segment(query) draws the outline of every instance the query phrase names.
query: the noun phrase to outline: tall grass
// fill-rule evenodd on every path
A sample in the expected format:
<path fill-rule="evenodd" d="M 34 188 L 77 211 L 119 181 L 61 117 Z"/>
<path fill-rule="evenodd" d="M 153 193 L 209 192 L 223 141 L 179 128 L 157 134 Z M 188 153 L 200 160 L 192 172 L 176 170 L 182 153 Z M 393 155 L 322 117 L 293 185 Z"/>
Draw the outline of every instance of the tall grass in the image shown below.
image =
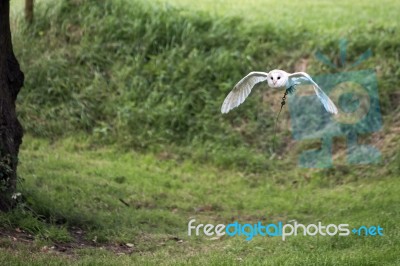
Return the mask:
<path fill-rule="evenodd" d="M 312 74 L 330 71 L 311 59 L 316 48 L 334 57 L 337 52 L 337 40 L 335 36 L 315 36 L 305 26 L 286 27 L 275 24 L 265 24 L 261 26 L 248 26 L 238 17 L 221 18 L 204 13 L 187 11 L 164 5 L 148 4 L 143 1 L 56 1 L 36 6 L 35 23 L 29 27 L 19 22 L 14 35 L 15 49 L 26 76 L 25 86 L 20 95 L 18 105 L 19 114 L 26 131 L 34 135 L 53 138 L 81 131 L 93 136 L 95 140 L 107 143 L 118 143 L 128 148 L 162 149 L 166 146 L 176 147 L 186 155 L 192 155 L 199 159 L 212 160 L 222 164 L 237 164 L 241 167 L 267 167 L 264 158 L 269 155 L 272 143 L 274 112 L 263 99 L 263 90 L 255 90 L 242 107 L 231 114 L 222 116 L 219 111 L 223 99 L 236 82 L 250 71 L 280 68 L 292 71 L 298 59 L 309 58 L 312 62 L 309 67 Z M 396 106 L 388 98 L 400 75 L 396 36 L 397 28 L 387 27 L 376 28 L 371 26 L 354 33 L 357 39 L 350 47 L 349 59 L 354 58 L 371 46 L 378 55 L 366 63 L 369 67 L 378 65 L 380 74 L 384 78 L 380 84 L 384 110 L 386 114 Z"/>

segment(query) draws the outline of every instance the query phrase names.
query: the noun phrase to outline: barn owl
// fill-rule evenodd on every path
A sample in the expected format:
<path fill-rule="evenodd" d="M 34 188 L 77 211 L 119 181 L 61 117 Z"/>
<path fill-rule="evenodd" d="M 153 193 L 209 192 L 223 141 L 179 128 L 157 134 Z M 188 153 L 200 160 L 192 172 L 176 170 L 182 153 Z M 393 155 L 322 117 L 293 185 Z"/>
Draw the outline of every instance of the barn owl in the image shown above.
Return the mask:
<path fill-rule="evenodd" d="M 339 113 L 335 105 L 331 100 L 308 74 L 304 72 L 288 73 L 282 70 L 273 70 L 268 73 L 264 72 L 251 72 L 237 83 L 233 89 L 227 96 L 224 101 L 221 108 L 221 113 L 226 113 L 242 104 L 248 96 L 255 85 L 266 80 L 267 80 L 268 86 L 272 88 L 285 88 L 287 93 L 292 93 L 297 85 L 305 84 L 312 84 L 317 96 L 323 105 L 327 112 L 334 114 Z"/>

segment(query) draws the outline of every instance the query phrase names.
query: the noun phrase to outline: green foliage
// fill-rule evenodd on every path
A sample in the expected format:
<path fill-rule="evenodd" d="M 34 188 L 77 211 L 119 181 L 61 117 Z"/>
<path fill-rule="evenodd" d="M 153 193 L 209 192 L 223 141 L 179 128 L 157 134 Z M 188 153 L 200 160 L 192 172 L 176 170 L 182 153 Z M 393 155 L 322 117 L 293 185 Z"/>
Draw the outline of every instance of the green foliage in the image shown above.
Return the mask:
<path fill-rule="evenodd" d="M 227 115 L 220 115 L 220 106 L 225 96 L 242 76 L 253 70 L 264 70 L 278 68 L 293 70 L 295 62 L 302 58 L 311 58 L 317 48 L 337 59 L 337 35 L 316 35 L 309 25 L 274 24 L 268 21 L 261 26 L 244 23 L 240 17 L 216 17 L 204 12 L 189 12 L 166 5 L 144 3 L 140 1 L 55 1 L 37 6 L 34 25 L 15 31 L 16 49 L 26 76 L 25 87 L 20 94 L 18 111 L 26 131 L 37 136 L 52 138 L 81 131 L 91 134 L 97 143 L 118 143 L 124 147 L 143 148 L 159 150 L 169 146 L 176 146 L 179 152 L 200 160 L 207 159 L 223 165 L 232 165 L 244 154 L 249 155 L 240 167 L 248 167 L 254 170 L 264 168 L 272 146 L 273 127 L 275 112 L 270 109 L 271 101 L 262 101 L 263 90 L 255 90 L 242 107 Z M 395 26 L 379 26 L 379 30 L 371 25 L 353 32 L 348 56 L 351 61 L 368 48 L 372 48 L 378 55 L 364 67 L 380 64 L 382 104 L 384 113 L 395 108 L 389 99 L 389 94 L 395 81 L 400 75 L 396 49 Z M 311 73 L 316 74 L 331 71 L 314 62 L 309 67 Z M 384 38 L 376 34 L 377 30 L 387 32 Z"/>
<path fill-rule="evenodd" d="M 20 33 L 21 43 L 32 42 L 35 49 L 24 49 L 20 60 L 25 64 L 26 86 L 20 97 L 20 116 L 27 131 L 40 136 L 55 136 L 66 135 L 77 130 L 84 130 L 107 142 L 116 142 L 135 147 L 154 147 L 161 143 L 188 144 L 194 141 L 201 143 L 205 141 L 230 145 L 246 145 L 246 138 L 231 129 L 235 121 L 232 116 L 227 119 L 219 114 L 219 107 L 224 96 L 231 87 L 234 80 L 250 69 L 243 61 L 242 51 L 250 57 L 255 44 L 249 43 L 251 35 L 241 38 L 241 31 L 233 30 L 240 25 L 237 19 L 215 21 L 206 14 L 183 14 L 177 9 L 162 9 L 137 2 L 133 3 L 84 1 L 78 5 L 71 1 L 65 1 L 54 6 L 39 7 L 35 24 Z M 247 109 L 243 115 L 254 124 L 254 134 L 262 135 L 261 126 L 257 126 L 253 115 L 256 105 Z"/>

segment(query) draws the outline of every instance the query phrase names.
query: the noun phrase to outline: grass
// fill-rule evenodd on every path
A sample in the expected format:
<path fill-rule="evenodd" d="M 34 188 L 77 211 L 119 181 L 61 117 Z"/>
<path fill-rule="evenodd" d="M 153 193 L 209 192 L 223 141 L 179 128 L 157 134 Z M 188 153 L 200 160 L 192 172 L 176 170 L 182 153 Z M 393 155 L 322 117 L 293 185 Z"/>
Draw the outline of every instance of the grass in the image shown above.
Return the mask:
<path fill-rule="evenodd" d="M 350 2 L 343 0 L 333 2 L 328 0 L 320 1 L 316 0 L 302 1 L 297 0 L 287 3 L 275 0 L 238 0 L 234 1 L 224 0 L 218 0 L 214 1 L 210 0 L 197 1 L 177 0 L 158 0 L 162 3 L 181 7 L 192 10 L 206 11 L 216 16 L 236 16 L 244 18 L 246 22 L 255 24 L 261 26 L 271 24 L 283 30 L 285 27 L 290 28 L 300 28 L 305 27 L 316 34 L 332 34 L 339 38 L 344 36 L 350 37 L 352 32 L 358 28 L 367 28 L 372 26 L 393 27 L 398 27 L 397 15 L 398 3 L 392 0 L 378 1 L 361 1 L 361 0 Z"/>
<path fill-rule="evenodd" d="M 338 60 L 338 39 L 344 37 L 349 37 L 348 61 L 353 62 L 370 47 L 375 55 L 356 69 L 376 68 L 379 83 L 382 112 L 387 115 L 397 109 L 395 84 L 400 76 L 396 33 L 399 25 L 394 22 L 383 24 L 378 22 L 351 29 L 347 35 L 338 35 L 323 33 L 315 35 L 313 31 L 324 28 L 322 23 L 292 25 L 266 20 L 265 26 L 257 27 L 238 16 L 221 17 L 207 13 L 180 9 L 160 4 L 146 4 L 140 1 L 129 4 L 123 1 L 104 2 L 88 1 L 72 1 L 38 2 L 35 22 L 28 27 L 20 20 L 16 19 L 13 30 L 15 48 L 26 76 L 25 86 L 18 99 L 19 116 L 27 132 L 38 137 L 56 138 L 68 135 L 78 130 L 90 134 L 96 143 L 116 144 L 137 149 L 158 151 L 166 149 L 177 151 L 185 156 L 227 167 L 244 167 L 254 172 L 268 167 L 265 162 L 272 155 L 274 118 L 279 108 L 280 91 L 264 91 L 262 85 L 236 112 L 220 116 L 221 103 L 234 84 L 245 74 L 251 71 L 278 68 L 294 71 L 296 64 L 303 59 L 307 60 L 307 71 L 313 75 L 332 73 L 332 69 L 324 66 L 315 59 L 314 54 L 319 49 L 334 61 Z M 290 137 L 290 132 L 282 130 L 281 139 Z M 300 13 L 293 13 L 294 22 L 304 16 Z M 280 140 L 277 144 L 280 152 L 286 147 Z M 396 2 L 386 7 L 390 15 Z M 370 13 L 372 9 L 368 4 L 364 12 Z M 28 49 L 25 43 L 29 43 L 36 49 Z M 299 3 L 293 3 L 293 8 L 297 9 Z M 330 17 L 326 17 L 326 23 L 331 22 Z M 313 9 L 312 14 L 320 15 Z"/>
<path fill-rule="evenodd" d="M 27 27 L 18 15 L 18 6 L 14 6 L 15 17 L 13 24 L 14 49 L 26 75 L 26 83 L 18 98 L 18 111 L 26 132 L 20 155 L 19 205 L 13 212 L 0 214 L 0 265 L 47 265 L 76 264 L 91 265 L 174 264 L 220 265 L 243 264 L 290 265 L 399 265 L 398 250 L 400 242 L 398 196 L 400 192 L 399 121 L 396 85 L 400 77 L 397 33 L 399 29 L 397 1 L 354 1 L 293 1 L 284 5 L 277 1 L 237 1 L 234 5 L 227 1 L 161 1 L 152 4 L 120 2 L 79 1 L 37 1 L 34 24 Z M 226 116 L 219 115 L 220 104 L 234 83 L 249 71 L 280 68 L 292 71 L 300 60 L 307 60 L 307 71 L 313 75 L 333 72 L 314 58 L 314 52 L 320 50 L 335 62 L 339 61 L 337 41 L 344 36 L 349 41 L 348 60 L 353 61 L 370 47 L 374 55 L 357 69 L 375 68 L 378 79 L 380 102 L 384 123 L 382 131 L 360 138 L 360 142 L 373 143 L 382 151 L 382 163 L 377 165 L 348 165 L 345 160 L 345 139 L 339 138 L 334 141 L 335 167 L 330 169 L 304 169 L 297 166 L 298 154 L 304 150 L 318 146 L 314 141 L 292 142 L 287 111 L 282 114 L 276 153 L 272 150 L 273 120 L 281 94 L 259 89 L 236 111 Z M 227 224 L 236 220 L 243 223 L 297 221 L 301 223 L 348 223 L 351 227 L 378 225 L 384 228 L 384 236 L 313 237 L 295 236 L 283 241 L 277 237 L 256 237 L 249 242 L 242 237 L 187 237 L 187 222 L 193 218 L 199 223 Z"/>
<path fill-rule="evenodd" d="M 16 244 L 6 241 L 1 242 L 0 260 L 21 263 L 28 258 L 38 265 L 50 258 L 52 263 L 67 263 L 71 258 L 84 264 L 95 263 L 107 264 L 156 263 L 160 264 L 191 263 L 199 264 L 264 263 L 270 265 L 310 265 L 363 264 L 375 265 L 384 263 L 396 265 L 399 261 L 395 251 L 400 241 L 398 221 L 400 215 L 396 198 L 400 191 L 400 180 L 378 166 L 358 167 L 349 174 L 340 174 L 350 171 L 350 166 L 334 171 L 313 171 L 293 167 L 285 171 L 277 169 L 261 174 L 255 174 L 221 169 L 187 160 L 166 159 L 164 154 L 139 154 L 133 151 L 122 153 L 115 147 L 94 147 L 82 138 L 71 138 L 53 142 L 26 136 L 21 154 L 20 175 L 24 178 L 18 188 L 25 199 L 24 203 L 12 213 L 0 216 L 2 227 L 7 229 L 20 228 L 38 237 L 31 245 L 22 245 L 17 249 L 9 249 Z M 205 236 L 187 237 L 187 222 L 193 218 L 199 223 L 227 224 L 234 221 L 254 223 L 260 220 L 266 223 L 295 220 L 301 223 L 348 223 L 352 227 L 363 225 L 379 225 L 384 228 L 384 237 L 363 237 L 359 236 L 339 237 L 289 237 L 284 243 L 280 238 L 256 237 L 249 242 L 243 237 L 224 237 L 215 241 Z M 79 228 L 84 232 L 83 243 L 96 241 L 97 249 L 89 248 L 77 249 L 68 255 L 57 256 L 41 251 L 42 246 L 75 242 L 72 228 Z M 132 255 L 117 256 L 98 247 L 111 245 L 135 244 Z M 120 202 L 121 198 L 129 207 Z"/>

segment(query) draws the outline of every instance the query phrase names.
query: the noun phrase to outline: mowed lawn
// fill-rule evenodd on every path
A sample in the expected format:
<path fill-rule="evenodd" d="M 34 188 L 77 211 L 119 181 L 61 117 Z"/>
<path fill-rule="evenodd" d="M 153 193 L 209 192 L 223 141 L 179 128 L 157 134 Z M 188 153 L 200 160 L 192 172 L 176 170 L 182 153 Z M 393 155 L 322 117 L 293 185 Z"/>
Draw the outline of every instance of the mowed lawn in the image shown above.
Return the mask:
<path fill-rule="evenodd" d="M 295 28 L 300 26 L 304 26 L 315 33 L 328 33 L 340 36 L 347 36 L 351 37 L 351 33 L 354 29 L 384 26 L 398 26 L 400 22 L 397 18 L 399 9 L 399 3 L 395 0 L 389 0 L 379 1 L 375 0 L 369 1 L 358 0 L 354 1 L 339 0 L 335 1 L 327 0 L 311 0 L 303 1 L 299 0 L 291 1 L 265 0 L 237 0 L 233 1 L 227 0 L 204 0 L 200 1 L 186 0 L 159 0 L 162 4 L 177 6 L 190 10 L 195 10 L 209 12 L 218 16 L 236 16 L 250 23 L 256 23 L 266 27 L 277 27 L 283 30 L 287 27 Z"/>
<path fill-rule="evenodd" d="M 2 225 L 12 231 L 19 228 L 36 236 L 36 240 L 27 243 L 5 238 L 1 239 L 0 261 L 2 265 L 12 262 L 22 263 L 28 260 L 37 265 L 80 262 L 86 263 L 115 264 L 147 263 L 162 264 L 188 263 L 205 264 L 260 263 L 272 265 L 366 265 L 399 264 L 398 247 L 400 243 L 398 196 L 400 192 L 400 180 L 378 166 L 352 168 L 344 166 L 333 171 L 316 171 L 291 167 L 283 170 L 277 169 L 261 174 L 252 174 L 215 168 L 211 165 L 201 165 L 194 162 L 167 159 L 165 154 L 150 154 L 146 155 L 130 152 L 121 153 L 115 148 L 97 148 L 79 138 L 53 142 L 37 139 L 27 136 L 21 154 L 20 176 L 24 179 L 19 188 L 34 212 L 18 210 L 13 215 L 1 216 Z M 198 237 L 187 235 L 187 224 L 190 219 L 196 219 L 196 223 L 227 224 L 236 221 L 243 223 L 278 223 L 312 223 L 335 224 L 346 223 L 353 227 L 379 225 L 384 229 L 384 236 L 291 236 L 284 241 L 279 237 L 255 237 L 250 241 L 246 241 L 244 236 L 213 238 L 202 235 Z M 56 247 L 69 247 L 67 243 L 75 243 L 71 249 L 61 252 Z M 77 238 L 74 232 L 78 227 L 82 238 Z M 50 226 L 47 221 L 44 215 L 52 218 Z M 54 245 L 56 250 L 45 249 Z M 85 246 L 75 246 L 81 242 Z"/>
<path fill-rule="evenodd" d="M 80 133 L 69 138 L 50 140 L 33 137 L 28 133 L 21 148 L 18 191 L 23 199 L 14 212 L 0 215 L 0 265 L 50 265 L 71 264 L 94 265 L 174 265 L 178 264 L 217 265 L 248 264 L 283 265 L 399 265 L 400 227 L 397 223 L 400 219 L 399 136 L 392 137 L 382 148 L 382 163 L 378 165 L 348 165 L 343 162 L 331 169 L 320 170 L 298 168 L 296 154 L 292 152 L 282 157 L 271 158 L 270 168 L 257 174 L 233 169 L 224 169 L 208 163 L 201 163 L 170 152 L 140 152 L 116 146 L 102 147 Z M 395 1 L 290 1 L 231 1 L 225 0 L 209 1 L 159 0 L 164 4 L 180 6 L 191 12 L 197 10 L 213 13 L 217 16 L 235 16 L 243 18 L 246 22 L 285 28 L 304 25 L 316 34 L 332 34 L 338 37 L 351 37 L 352 30 L 361 27 L 398 27 L 399 4 Z M 350 224 L 350 229 L 364 225 L 383 227 L 384 236 L 291 236 L 284 241 L 279 237 L 255 237 L 249 242 L 243 236 L 214 238 L 203 236 L 187 236 L 187 225 L 192 218 L 197 223 L 227 224 L 236 221 L 243 223 L 294 223 Z M 21 9 L 23 1 L 12 1 L 16 13 Z M 390 131 L 385 126 L 382 135 Z"/>

